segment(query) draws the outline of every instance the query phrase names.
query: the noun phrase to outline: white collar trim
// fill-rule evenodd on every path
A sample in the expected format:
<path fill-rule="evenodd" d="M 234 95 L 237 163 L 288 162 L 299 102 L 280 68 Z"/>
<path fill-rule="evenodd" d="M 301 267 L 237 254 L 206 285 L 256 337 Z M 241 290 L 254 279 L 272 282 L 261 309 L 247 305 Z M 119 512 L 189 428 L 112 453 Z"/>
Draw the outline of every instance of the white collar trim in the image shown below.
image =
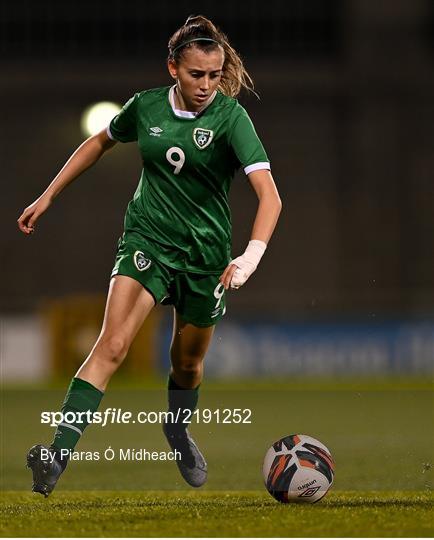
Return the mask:
<path fill-rule="evenodd" d="M 218 91 L 216 91 L 212 94 L 201 111 L 195 112 L 181 110 L 176 108 L 175 105 L 174 95 L 176 84 L 170 88 L 169 93 L 169 101 L 173 111 L 176 116 L 184 118 L 196 118 L 200 114 L 211 104 L 215 97 Z"/>

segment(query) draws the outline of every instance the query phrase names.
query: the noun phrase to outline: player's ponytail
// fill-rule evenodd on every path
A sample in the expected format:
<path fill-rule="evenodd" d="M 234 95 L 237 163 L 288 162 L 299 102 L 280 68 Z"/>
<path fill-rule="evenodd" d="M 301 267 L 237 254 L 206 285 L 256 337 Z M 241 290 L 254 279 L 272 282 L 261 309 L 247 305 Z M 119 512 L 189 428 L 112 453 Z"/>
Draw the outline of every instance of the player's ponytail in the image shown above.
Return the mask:
<path fill-rule="evenodd" d="M 255 94 L 253 81 L 245 68 L 239 55 L 230 44 L 226 35 L 221 31 L 208 19 L 201 15 L 196 16 L 189 16 L 185 24 L 174 33 L 168 42 L 169 54 L 168 59 L 177 63 L 181 59 L 183 52 L 188 48 L 195 46 L 206 52 L 212 51 L 220 46 L 223 48 L 225 57 L 222 77 L 218 89 L 224 94 L 231 97 L 237 97 L 243 88 Z"/>

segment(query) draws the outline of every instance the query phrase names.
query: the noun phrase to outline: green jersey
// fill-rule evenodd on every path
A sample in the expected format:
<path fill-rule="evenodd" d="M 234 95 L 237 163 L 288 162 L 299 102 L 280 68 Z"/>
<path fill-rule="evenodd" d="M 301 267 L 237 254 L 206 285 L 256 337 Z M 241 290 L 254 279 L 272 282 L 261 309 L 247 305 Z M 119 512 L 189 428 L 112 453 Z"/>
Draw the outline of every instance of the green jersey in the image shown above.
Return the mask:
<path fill-rule="evenodd" d="M 175 110 L 173 97 L 174 87 L 164 87 L 143 91 L 136 94 L 124 105 L 121 111 L 111 122 L 107 130 L 109 138 L 122 142 L 137 141 L 143 162 L 143 168 L 139 184 L 132 200 L 128 206 L 125 218 L 125 235 L 138 240 L 143 237 L 147 246 L 161 262 L 174 269 L 202 274 L 209 274 L 222 271 L 230 261 L 231 237 L 231 219 L 228 201 L 228 192 L 235 172 L 242 165 L 247 174 L 254 170 L 270 168 L 268 158 L 245 109 L 234 99 L 217 92 L 203 111 L 196 113 Z"/>

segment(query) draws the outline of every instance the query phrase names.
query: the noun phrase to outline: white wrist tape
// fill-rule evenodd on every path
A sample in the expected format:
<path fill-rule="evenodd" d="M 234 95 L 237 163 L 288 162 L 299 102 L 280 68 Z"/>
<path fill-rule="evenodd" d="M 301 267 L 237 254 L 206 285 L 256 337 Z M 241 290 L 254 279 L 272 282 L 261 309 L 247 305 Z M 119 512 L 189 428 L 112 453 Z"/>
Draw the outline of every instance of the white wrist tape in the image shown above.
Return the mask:
<path fill-rule="evenodd" d="M 231 288 L 237 289 L 244 284 L 251 275 L 256 269 L 266 249 L 267 245 L 265 242 L 258 240 L 251 240 L 243 254 L 230 262 L 238 267 L 235 271 L 231 281 Z"/>

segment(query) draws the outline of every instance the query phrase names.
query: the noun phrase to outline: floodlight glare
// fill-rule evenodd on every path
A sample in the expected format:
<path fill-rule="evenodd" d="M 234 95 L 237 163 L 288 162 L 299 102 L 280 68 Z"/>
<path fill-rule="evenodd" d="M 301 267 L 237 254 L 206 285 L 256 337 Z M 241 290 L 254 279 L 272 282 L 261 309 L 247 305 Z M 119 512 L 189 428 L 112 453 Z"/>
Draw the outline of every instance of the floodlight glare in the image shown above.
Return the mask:
<path fill-rule="evenodd" d="M 83 113 L 81 121 L 81 127 L 86 137 L 96 134 L 108 126 L 112 118 L 120 112 L 121 106 L 112 102 L 101 102 L 89 106 Z"/>

